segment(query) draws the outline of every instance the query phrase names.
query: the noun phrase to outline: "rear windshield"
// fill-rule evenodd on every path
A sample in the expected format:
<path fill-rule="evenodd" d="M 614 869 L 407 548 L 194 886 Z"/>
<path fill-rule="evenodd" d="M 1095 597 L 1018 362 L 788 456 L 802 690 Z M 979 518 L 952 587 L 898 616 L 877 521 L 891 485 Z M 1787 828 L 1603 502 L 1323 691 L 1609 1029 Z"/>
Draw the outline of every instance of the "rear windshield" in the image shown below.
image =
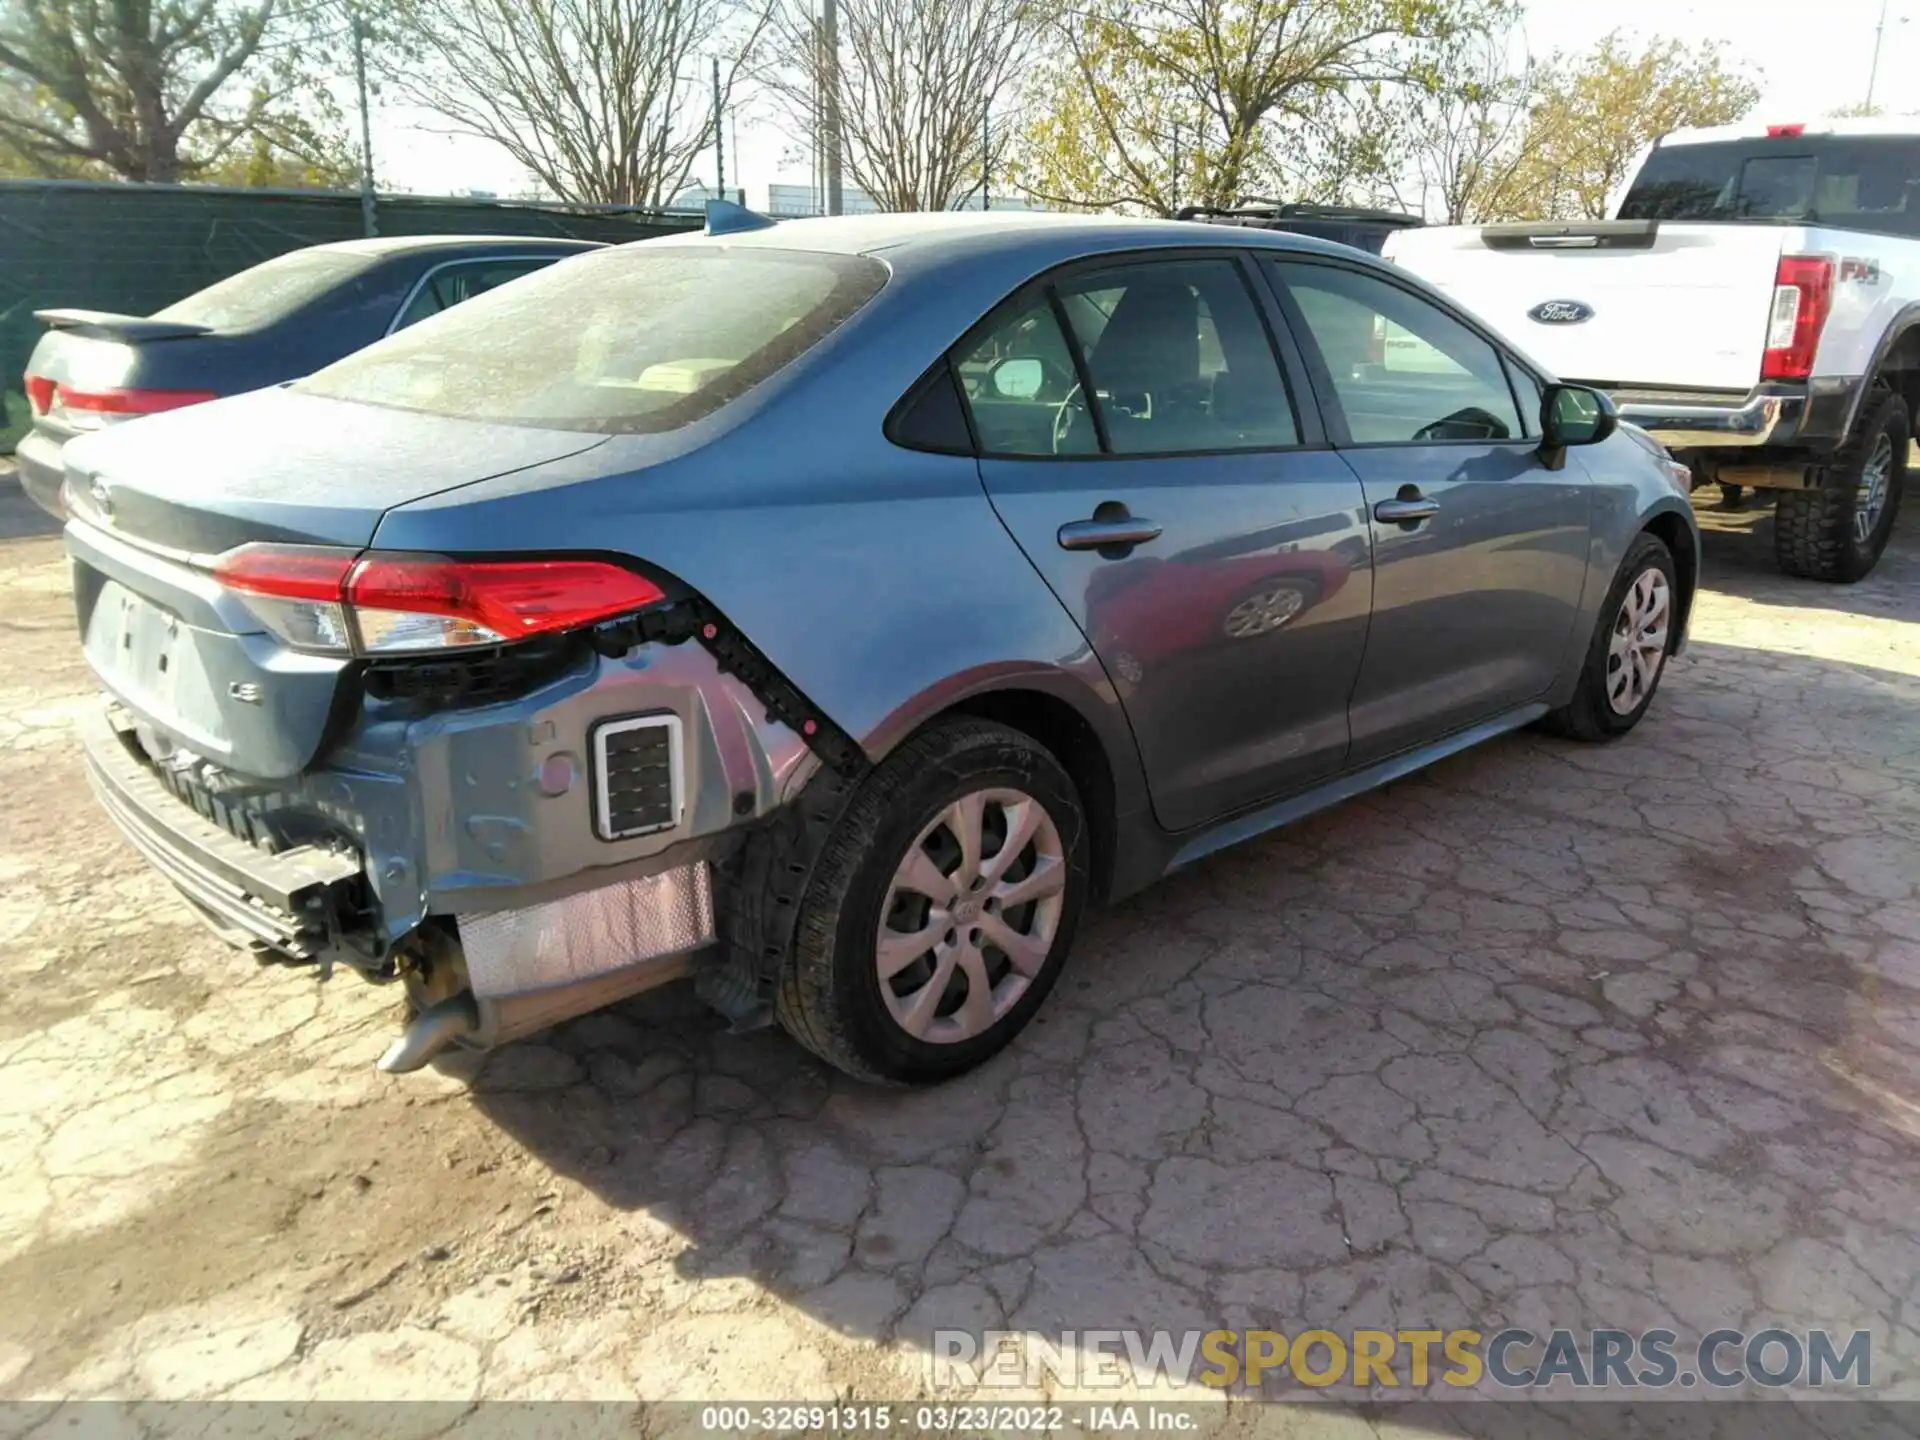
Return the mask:
<path fill-rule="evenodd" d="M 1903 235 L 1920 235 L 1920 143 L 1911 138 L 1810 136 L 1657 147 L 1637 174 L 1618 214 L 1620 219 L 1765 223 L 1816 223 L 1837 228 Z"/>
<path fill-rule="evenodd" d="M 215 330 L 250 330 L 277 322 L 371 267 L 379 257 L 360 253 L 309 249 L 291 252 L 239 272 L 156 312 L 152 318 L 207 326 Z"/>
<path fill-rule="evenodd" d="M 698 419 L 772 375 L 826 336 L 881 288 L 888 270 L 871 258 L 774 249 L 639 245 L 570 259 L 459 306 L 321 370 L 296 387 L 309 393 L 446 416 L 605 433 L 642 433 L 672 430 Z"/>

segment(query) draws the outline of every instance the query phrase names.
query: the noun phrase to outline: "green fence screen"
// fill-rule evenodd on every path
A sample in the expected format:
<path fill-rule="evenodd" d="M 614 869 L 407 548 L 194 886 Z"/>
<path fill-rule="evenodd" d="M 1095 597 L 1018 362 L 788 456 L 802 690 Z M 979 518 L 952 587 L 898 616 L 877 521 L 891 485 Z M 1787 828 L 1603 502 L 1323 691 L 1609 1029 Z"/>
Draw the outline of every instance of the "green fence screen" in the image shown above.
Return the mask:
<path fill-rule="evenodd" d="M 0 455 L 10 452 L 28 417 L 20 377 L 41 329 L 32 312 L 52 307 L 77 307 L 144 315 L 262 260 L 301 246 L 360 237 L 365 233 L 359 195 L 80 182 L 0 181 L 0 389 L 6 412 L 0 427 Z M 377 203 L 377 228 L 382 235 L 449 234 L 557 235 L 616 243 L 696 227 L 699 219 L 646 212 L 591 210 L 480 200 L 382 196 Z"/>

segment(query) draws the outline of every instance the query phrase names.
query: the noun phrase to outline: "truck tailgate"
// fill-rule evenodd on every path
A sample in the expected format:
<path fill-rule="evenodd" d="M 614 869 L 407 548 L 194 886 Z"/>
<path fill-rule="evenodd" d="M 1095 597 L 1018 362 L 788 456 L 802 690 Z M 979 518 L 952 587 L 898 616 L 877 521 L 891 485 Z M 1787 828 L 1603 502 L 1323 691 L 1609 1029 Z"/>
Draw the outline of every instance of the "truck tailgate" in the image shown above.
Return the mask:
<path fill-rule="evenodd" d="M 1562 378 L 1618 386 L 1747 392 L 1759 375 L 1783 231 L 1764 225 L 1600 222 L 1590 224 L 1427 228 L 1398 232 L 1389 239 L 1386 254 L 1498 329 Z"/>

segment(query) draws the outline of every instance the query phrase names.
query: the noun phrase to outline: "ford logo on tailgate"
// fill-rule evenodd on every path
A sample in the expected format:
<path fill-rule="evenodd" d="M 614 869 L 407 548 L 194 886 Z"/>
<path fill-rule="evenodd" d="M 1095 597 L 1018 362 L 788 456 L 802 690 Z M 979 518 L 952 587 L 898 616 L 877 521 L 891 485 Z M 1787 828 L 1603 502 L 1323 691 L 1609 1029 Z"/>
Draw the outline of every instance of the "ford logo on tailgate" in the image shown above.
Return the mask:
<path fill-rule="evenodd" d="M 1576 300 L 1548 300 L 1537 305 L 1527 312 L 1530 319 L 1543 324 L 1577 324 L 1593 318 L 1594 312 L 1591 306 Z"/>

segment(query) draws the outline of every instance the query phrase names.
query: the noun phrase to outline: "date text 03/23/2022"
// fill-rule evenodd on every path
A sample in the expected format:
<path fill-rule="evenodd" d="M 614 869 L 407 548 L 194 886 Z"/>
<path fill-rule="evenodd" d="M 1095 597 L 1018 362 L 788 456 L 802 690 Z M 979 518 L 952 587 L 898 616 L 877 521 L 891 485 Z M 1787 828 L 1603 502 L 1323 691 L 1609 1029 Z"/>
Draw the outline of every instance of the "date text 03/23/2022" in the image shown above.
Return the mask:
<path fill-rule="evenodd" d="M 703 1433 L 728 1436 L 787 1435 L 804 1432 L 942 1434 L 1092 1432 L 1142 1431 L 1182 1434 L 1199 1429 L 1200 1420 L 1191 1407 L 1147 1403 L 998 1405 L 990 1403 L 845 1403 L 829 1405 L 750 1404 L 702 1406 L 699 1426 Z"/>

